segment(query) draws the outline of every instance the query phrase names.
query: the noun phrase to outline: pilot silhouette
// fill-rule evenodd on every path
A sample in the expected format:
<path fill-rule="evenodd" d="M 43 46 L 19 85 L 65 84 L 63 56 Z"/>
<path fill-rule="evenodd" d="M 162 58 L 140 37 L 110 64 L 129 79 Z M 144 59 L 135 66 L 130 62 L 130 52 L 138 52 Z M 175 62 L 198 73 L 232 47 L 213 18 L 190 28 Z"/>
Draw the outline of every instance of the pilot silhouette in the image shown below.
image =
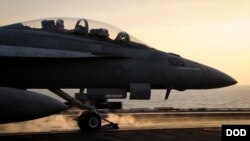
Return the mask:
<path fill-rule="evenodd" d="M 64 21 L 62 19 L 58 19 L 57 21 L 56 19 L 56 25 L 55 29 L 58 31 L 62 31 L 61 32 L 65 31 L 64 26 Z"/>

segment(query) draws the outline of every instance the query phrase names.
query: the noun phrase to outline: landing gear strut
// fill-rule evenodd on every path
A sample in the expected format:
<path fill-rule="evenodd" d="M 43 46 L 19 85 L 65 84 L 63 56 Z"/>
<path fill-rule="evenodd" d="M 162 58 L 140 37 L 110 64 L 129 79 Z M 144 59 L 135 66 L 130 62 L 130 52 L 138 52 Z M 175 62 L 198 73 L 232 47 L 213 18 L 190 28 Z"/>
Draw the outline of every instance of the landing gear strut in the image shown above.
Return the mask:
<path fill-rule="evenodd" d="M 82 130 L 92 130 L 90 131 L 100 130 L 101 126 L 101 117 L 96 110 L 91 104 L 87 98 L 83 101 L 80 101 L 75 98 L 71 97 L 70 95 L 63 91 L 59 89 L 49 89 L 49 90 L 67 101 L 72 104 L 82 109 L 86 110 L 87 111 L 83 111 L 81 115 L 77 118 L 79 128 Z M 102 119 L 110 124 L 108 126 L 113 129 L 118 129 L 118 124 L 113 123 L 110 121 L 104 118 Z M 81 89 L 80 92 L 82 91 Z"/>

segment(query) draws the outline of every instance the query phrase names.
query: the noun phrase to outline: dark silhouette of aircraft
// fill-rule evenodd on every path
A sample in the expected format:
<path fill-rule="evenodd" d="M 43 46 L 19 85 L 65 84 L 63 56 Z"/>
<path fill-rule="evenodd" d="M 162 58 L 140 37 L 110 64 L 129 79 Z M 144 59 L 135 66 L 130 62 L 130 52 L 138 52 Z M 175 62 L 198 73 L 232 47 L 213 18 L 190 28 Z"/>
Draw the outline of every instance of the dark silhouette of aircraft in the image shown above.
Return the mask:
<path fill-rule="evenodd" d="M 29 91 L 26 89 L 48 89 L 66 100 L 70 103 L 84 110 L 82 114 L 78 119 L 78 124 L 81 129 L 96 130 L 101 128 L 101 118 L 93 106 L 88 101 L 88 97 L 80 101 L 60 89 L 80 89 L 80 94 L 85 95 L 82 90 L 87 89 L 87 95 L 91 96 L 95 95 L 100 96 L 120 98 L 125 98 L 129 91 L 131 100 L 137 99 L 146 100 L 150 99 L 151 93 L 151 89 L 166 89 L 166 100 L 173 88 L 182 91 L 188 89 L 205 89 L 218 88 L 232 85 L 237 83 L 235 79 L 220 71 L 210 67 L 184 58 L 176 54 L 163 52 L 150 47 L 137 40 L 127 33 L 109 25 L 94 21 L 85 19 L 61 18 L 51 18 L 49 19 L 37 20 L 29 22 L 18 23 L 0 27 L 0 63 L 1 69 L 0 78 L 0 123 L 14 122 L 33 119 L 42 117 L 57 113 L 68 108 L 65 104 L 50 97 L 34 92 Z"/>

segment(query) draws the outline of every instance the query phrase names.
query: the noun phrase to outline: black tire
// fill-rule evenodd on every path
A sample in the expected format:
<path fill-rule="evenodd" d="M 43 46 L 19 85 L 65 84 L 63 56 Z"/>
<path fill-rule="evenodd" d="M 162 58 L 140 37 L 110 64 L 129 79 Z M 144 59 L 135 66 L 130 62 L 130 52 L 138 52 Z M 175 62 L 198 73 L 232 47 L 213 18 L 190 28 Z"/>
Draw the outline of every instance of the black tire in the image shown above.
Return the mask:
<path fill-rule="evenodd" d="M 101 126 L 101 118 L 99 114 L 92 112 L 84 112 L 86 113 L 82 113 L 78 119 L 78 125 L 80 129 L 84 131 L 85 130 L 96 131 L 100 130 Z"/>

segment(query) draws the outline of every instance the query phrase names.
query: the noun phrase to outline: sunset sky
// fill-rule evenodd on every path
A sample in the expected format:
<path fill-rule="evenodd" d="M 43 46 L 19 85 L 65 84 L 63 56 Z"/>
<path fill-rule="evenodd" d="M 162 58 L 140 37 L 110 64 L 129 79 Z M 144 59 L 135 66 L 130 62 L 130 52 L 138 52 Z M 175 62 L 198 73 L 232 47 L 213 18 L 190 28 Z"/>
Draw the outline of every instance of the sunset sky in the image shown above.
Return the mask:
<path fill-rule="evenodd" d="M 250 0 L 126 0 L 122 1 L 116 0 L 0 0 L 0 25 L 4 25 L 12 23 L 21 22 L 36 19 L 52 17 L 71 17 L 92 19 L 111 24 L 126 31 L 150 46 L 163 51 L 172 52 L 179 54 L 183 57 L 214 67 L 228 74 L 233 77 L 238 81 L 238 85 L 250 85 Z"/>

